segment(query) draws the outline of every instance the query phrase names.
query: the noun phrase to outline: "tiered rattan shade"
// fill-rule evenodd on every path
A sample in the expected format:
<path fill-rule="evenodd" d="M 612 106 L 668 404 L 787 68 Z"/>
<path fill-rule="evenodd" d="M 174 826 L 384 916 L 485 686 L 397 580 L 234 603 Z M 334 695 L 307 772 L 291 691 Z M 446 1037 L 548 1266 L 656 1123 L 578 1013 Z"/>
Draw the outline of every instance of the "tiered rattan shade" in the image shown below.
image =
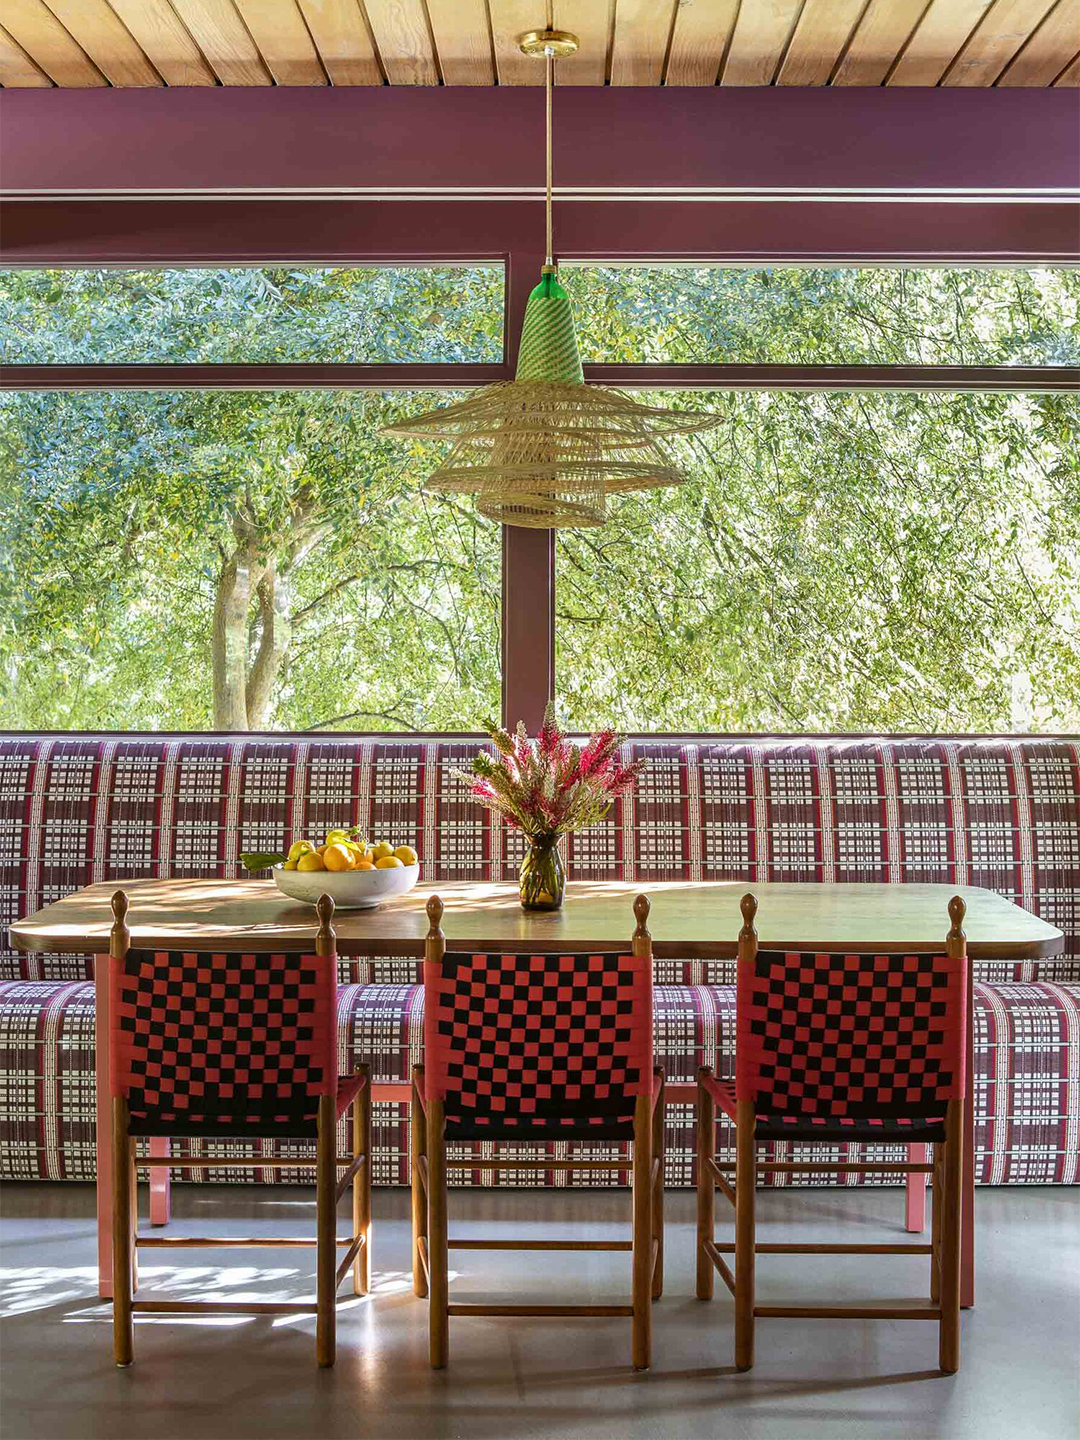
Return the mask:
<path fill-rule="evenodd" d="M 686 477 L 668 461 L 659 443 L 664 436 L 701 431 L 718 423 L 719 417 L 642 406 L 620 393 L 584 383 L 569 296 L 557 279 L 552 246 L 552 182 L 551 116 L 554 57 L 576 51 L 576 37 L 551 28 L 550 14 L 548 28 L 519 37 L 524 53 L 546 57 L 547 149 L 546 217 L 548 261 L 527 303 L 514 381 L 491 386 L 463 402 L 387 427 L 387 434 L 455 441 L 447 461 L 427 481 L 430 491 L 477 492 L 479 513 L 504 523 L 537 528 L 597 526 L 605 523 L 607 494 L 678 484 Z"/>
<path fill-rule="evenodd" d="M 425 487 L 433 491 L 477 493 L 480 513 L 505 523 L 535 527 L 586 526 L 604 523 L 606 494 L 679 484 L 686 478 L 667 458 L 659 442 L 663 437 L 703 430 L 717 423 L 716 416 L 644 406 L 616 391 L 584 385 L 569 297 L 551 269 L 529 296 L 515 380 L 488 387 L 466 400 L 391 426 L 388 433 L 455 442 L 447 461 L 432 474 Z"/>

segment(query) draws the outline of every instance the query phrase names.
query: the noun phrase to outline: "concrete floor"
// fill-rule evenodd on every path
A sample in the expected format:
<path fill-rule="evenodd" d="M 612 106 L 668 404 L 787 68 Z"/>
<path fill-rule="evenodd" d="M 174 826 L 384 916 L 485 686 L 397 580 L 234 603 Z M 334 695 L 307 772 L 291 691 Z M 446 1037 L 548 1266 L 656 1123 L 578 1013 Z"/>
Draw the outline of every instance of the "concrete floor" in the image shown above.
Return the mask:
<path fill-rule="evenodd" d="M 953 1378 L 936 1373 L 937 1327 L 920 1322 L 759 1321 L 757 1367 L 743 1376 L 732 1369 L 732 1306 L 721 1284 L 711 1306 L 693 1299 L 693 1195 L 668 1193 L 666 1293 L 655 1309 L 655 1363 L 647 1375 L 630 1370 L 628 1320 L 453 1320 L 450 1369 L 436 1374 L 426 1364 L 426 1304 L 410 1293 L 408 1195 L 394 1189 L 375 1192 L 374 1295 L 345 1301 L 339 1313 L 338 1364 L 331 1372 L 314 1368 L 313 1319 L 140 1317 L 136 1324 L 136 1364 L 124 1372 L 111 1365 L 110 1308 L 95 1301 L 93 1195 L 90 1186 L 5 1183 L 0 1194 L 2 1275 L 0 1429 L 5 1440 L 332 1440 L 337 1437 L 407 1440 L 539 1440 L 544 1437 L 662 1440 L 720 1437 L 732 1440 L 963 1440 L 1074 1440 L 1080 1420 L 1080 1190 L 1018 1188 L 979 1192 L 979 1306 L 963 1316 L 963 1369 Z M 464 1253 L 452 1255 L 452 1296 L 458 1300 L 490 1294 L 555 1302 L 628 1298 L 628 1255 Z M 451 1194 L 452 1234 L 523 1233 L 605 1238 L 622 1235 L 629 1202 L 625 1192 L 457 1192 Z M 179 1295 L 208 1290 L 231 1297 L 298 1298 L 310 1293 L 311 1251 L 195 1251 L 164 1257 L 144 1251 L 143 1286 Z M 926 1258 L 771 1257 L 758 1259 L 760 1299 L 907 1298 L 925 1294 Z M 848 1239 L 900 1239 L 900 1190 L 765 1192 L 760 1209 L 771 1239 L 826 1239 L 845 1220 Z M 173 1232 L 244 1231 L 255 1216 L 264 1233 L 291 1233 L 314 1222 L 306 1190 L 177 1186 Z"/>

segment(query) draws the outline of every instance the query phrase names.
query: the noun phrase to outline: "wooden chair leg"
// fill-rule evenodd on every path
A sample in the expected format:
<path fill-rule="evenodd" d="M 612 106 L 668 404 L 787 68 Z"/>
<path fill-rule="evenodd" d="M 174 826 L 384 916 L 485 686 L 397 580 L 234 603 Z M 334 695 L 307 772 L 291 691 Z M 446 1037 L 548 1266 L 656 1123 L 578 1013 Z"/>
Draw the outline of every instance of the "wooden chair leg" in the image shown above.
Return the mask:
<path fill-rule="evenodd" d="M 750 1370 L 754 1362 L 755 1218 L 754 1212 L 756 1179 L 755 1107 L 752 1101 L 738 1101 L 736 1109 L 736 1188 L 735 1239 L 735 1362 L 738 1371 Z"/>
<path fill-rule="evenodd" d="M 366 1295 L 370 1288 L 371 1264 L 371 1195 L 372 1173 L 371 1116 L 371 1095 L 370 1070 L 366 1066 L 362 1068 L 366 1083 L 353 1102 L 354 1157 L 362 1154 L 366 1159 L 353 1180 L 353 1237 L 363 1235 L 364 1241 L 354 1260 L 353 1271 L 354 1294 Z"/>
<path fill-rule="evenodd" d="M 420 1253 L 421 1243 L 427 1244 L 428 1230 L 428 1202 L 420 1164 L 427 1156 L 426 1120 L 420 1097 L 423 1080 L 423 1067 L 414 1067 L 410 1113 L 411 1187 L 412 1215 L 412 1270 L 414 1294 L 422 1299 L 428 1295 L 428 1284 Z"/>
<path fill-rule="evenodd" d="M 131 1140 L 128 1133 L 128 1104 L 124 1098 L 113 1098 L 113 1229 L 112 1261 L 113 1281 L 113 1337 L 114 1359 L 117 1366 L 127 1366 L 133 1362 L 132 1263 L 134 1252 L 130 1173 L 133 1168 L 131 1162 Z"/>
<path fill-rule="evenodd" d="M 639 1095 L 636 1103 L 634 1125 L 633 1150 L 632 1349 L 632 1362 L 635 1369 L 647 1369 L 651 1361 L 651 1319 L 653 1240 L 652 1126 L 651 1099 L 650 1095 Z"/>
<path fill-rule="evenodd" d="M 701 1083 L 701 1077 L 712 1072 L 702 1068 L 699 1072 L 696 1109 L 697 1151 L 697 1233 L 696 1296 L 702 1300 L 712 1300 L 714 1292 L 715 1268 L 711 1258 L 705 1251 L 705 1242 L 715 1239 L 715 1185 L 709 1161 L 714 1158 L 716 1129 L 715 1102 Z"/>
<path fill-rule="evenodd" d="M 319 1104 L 316 1169 L 317 1174 L 316 1323 L 316 1356 L 319 1367 L 328 1368 L 334 1364 L 336 1356 L 336 1200 L 337 1182 L 336 1159 L 336 1102 L 332 1095 L 322 1095 Z"/>
<path fill-rule="evenodd" d="M 427 1200 L 427 1233 L 429 1276 L 429 1346 L 430 1362 L 433 1368 L 444 1369 L 448 1362 L 448 1240 L 445 1123 L 442 1100 L 428 1098 L 427 1104 L 427 1149 L 428 1171 Z"/>
<path fill-rule="evenodd" d="M 934 1144 L 931 1148 L 933 1162 L 931 1216 L 931 1233 L 930 1294 L 931 1301 L 936 1304 L 940 1302 L 941 1226 L 943 1202 L 942 1185 L 942 1169 L 943 1161 L 941 1144 Z"/>
<path fill-rule="evenodd" d="M 652 1278 L 652 1300 L 660 1299 L 663 1291 L 664 1252 L 665 1111 L 664 1082 L 662 1072 L 659 1077 L 659 1094 L 654 1098 L 652 1121 L 652 1157 L 656 1173 L 652 1196 L 652 1234 L 655 1245 L 655 1256 Z"/>
<path fill-rule="evenodd" d="M 136 1241 L 139 1214 L 138 1203 L 138 1172 L 135 1162 L 135 1140 L 129 1140 L 130 1190 L 131 1194 L 130 1211 L 131 1220 L 130 1229 L 131 1251 L 131 1292 L 133 1296 L 138 1295 L 139 1283 L 139 1259 Z"/>
<path fill-rule="evenodd" d="M 939 1364 L 942 1371 L 950 1374 L 958 1371 L 960 1359 L 961 1247 L 962 1243 L 963 1125 L 963 1101 L 949 1101 L 946 1117 L 946 1139 L 944 1145 L 942 1187 L 943 1201 L 940 1237 L 940 1300 L 941 1312 L 939 1350 Z"/>

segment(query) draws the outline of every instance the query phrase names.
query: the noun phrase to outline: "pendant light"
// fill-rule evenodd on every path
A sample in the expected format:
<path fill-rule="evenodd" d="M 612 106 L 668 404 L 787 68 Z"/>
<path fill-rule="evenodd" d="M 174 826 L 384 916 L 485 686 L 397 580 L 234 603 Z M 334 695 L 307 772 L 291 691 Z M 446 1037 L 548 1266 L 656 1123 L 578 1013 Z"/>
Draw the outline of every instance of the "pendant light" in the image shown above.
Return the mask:
<path fill-rule="evenodd" d="M 518 47 L 527 55 L 544 58 L 546 67 L 546 258 L 540 281 L 528 297 L 514 380 L 491 385 L 463 401 L 384 428 L 387 434 L 455 442 L 447 460 L 425 482 L 428 491 L 477 494 L 480 514 L 505 524 L 536 528 L 578 528 L 604 524 L 607 494 L 681 484 L 689 478 L 668 459 L 660 443 L 665 436 L 697 432 L 715 426 L 722 417 L 645 406 L 612 389 L 584 384 L 569 295 L 559 282 L 553 254 L 552 197 L 552 102 L 555 59 L 578 50 L 577 37 L 550 25 L 545 29 L 522 34 Z"/>

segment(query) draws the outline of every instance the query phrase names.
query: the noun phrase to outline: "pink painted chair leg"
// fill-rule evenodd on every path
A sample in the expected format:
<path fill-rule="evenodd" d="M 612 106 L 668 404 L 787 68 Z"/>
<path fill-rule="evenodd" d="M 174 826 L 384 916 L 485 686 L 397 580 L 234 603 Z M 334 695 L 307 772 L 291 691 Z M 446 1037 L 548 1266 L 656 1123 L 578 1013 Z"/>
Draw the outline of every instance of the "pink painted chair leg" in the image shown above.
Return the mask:
<path fill-rule="evenodd" d="M 112 1107 L 109 1090 L 108 956 L 97 956 L 94 963 L 95 983 L 95 1016 L 96 1144 L 97 1178 L 96 1182 L 99 1291 L 100 1298 L 107 1299 L 112 1297 L 112 1180 L 113 1176 Z"/>
<path fill-rule="evenodd" d="M 927 1176 L 922 1173 L 913 1173 L 906 1176 L 906 1231 L 913 1233 L 922 1233 L 926 1226 L 926 1214 Z M 930 1146 L 925 1144 L 908 1145 L 908 1160 L 912 1163 L 926 1163 L 930 1157 Z"/>
<path fill-rule="evenodd" d="M 171 1172 L 168 1167 L 155 1167 L 150 1170 L 150 1223 L 155 1226 L 163 1226 L 169 1224 L 171 1205 Z M 170 1153 L 170 1142 L 168 1137 L 153 1137 L 149 1143 L 149 1152 L 152 1157 L 167 1157 Z"/>

